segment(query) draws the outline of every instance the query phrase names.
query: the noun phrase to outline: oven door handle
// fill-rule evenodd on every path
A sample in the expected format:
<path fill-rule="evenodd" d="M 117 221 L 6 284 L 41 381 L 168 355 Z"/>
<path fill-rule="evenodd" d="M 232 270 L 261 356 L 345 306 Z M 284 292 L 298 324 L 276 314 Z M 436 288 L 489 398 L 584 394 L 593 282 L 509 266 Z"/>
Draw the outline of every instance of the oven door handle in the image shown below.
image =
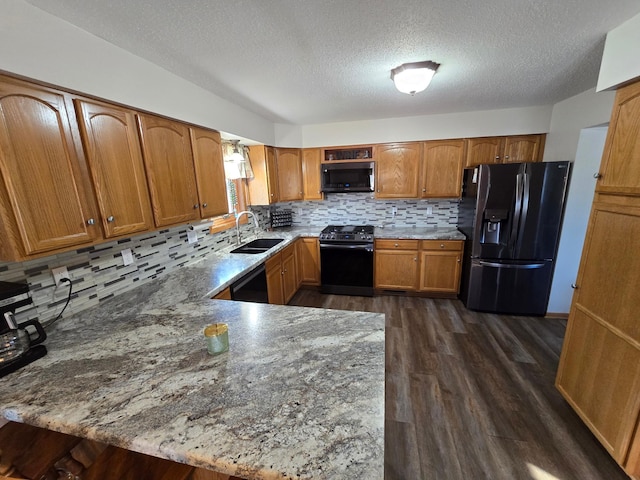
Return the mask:
<path fill-rule="evenodd" d="M 320 249 L 336 249 L 347 250 L 345 249 L 354 250 L 365 250 L 369 252 L 374 252 L 374 246 L 369 244 L 365 245 L 333 244 L 326 244 L 320 243 Z"/>

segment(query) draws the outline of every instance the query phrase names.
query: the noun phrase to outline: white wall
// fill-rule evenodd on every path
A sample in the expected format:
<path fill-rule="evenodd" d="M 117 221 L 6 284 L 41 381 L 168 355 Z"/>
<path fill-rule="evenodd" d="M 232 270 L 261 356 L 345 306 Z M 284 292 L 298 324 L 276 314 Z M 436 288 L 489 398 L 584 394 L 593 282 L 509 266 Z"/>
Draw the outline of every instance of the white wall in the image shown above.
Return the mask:
<path fill-rule="evenodd" d="M 596 183 L 593 174 L 598 171 L 607 133 L 607 127 L 596 127 L 582 130 L 579 136 L 578 148 L 575 157 L 566 206 L 564 220 L 549 303 L 547 311 L 553 313 L 569 313 L 573 292 L 571 286 L 576 280 Z"/>
<path fill-rule="evenodd" d="M 552 111 L 552 106 L 507 109 L 397 118 L 309 125 L 302 126 L 303 147 L 313 147 L 331 145 L 342 145 L 440 139 L 534 133 L 544 133 L 548 132 Z"/>
<path fill-rule="evenodd" d="M 580 131 L 584 128 L 605 124 L 609 122 L 615 96 L 615 92 L 602 92 L 596 93 L 594 88 L 553 105 L 550 128 L 547 137 L 544 155 L 544 161 L 552 161 L 573 160 L 575 157 Z"/>
<path fill-rule="evenodd" d="M 232 133 L 264 143 L 275 144 L 274 124 L 257 115 L 207 91 L 151 63 L 20 0 L 0 0 L 0 69 L 17 74 L 100 97 L 203 126 Z"/>
<path fill-rule="evenodd" d="M 608 33 L 606 39 L 597 86 L 598 91 L 611 88 L 638 77 L 640 77 L 640 13 Z"/>

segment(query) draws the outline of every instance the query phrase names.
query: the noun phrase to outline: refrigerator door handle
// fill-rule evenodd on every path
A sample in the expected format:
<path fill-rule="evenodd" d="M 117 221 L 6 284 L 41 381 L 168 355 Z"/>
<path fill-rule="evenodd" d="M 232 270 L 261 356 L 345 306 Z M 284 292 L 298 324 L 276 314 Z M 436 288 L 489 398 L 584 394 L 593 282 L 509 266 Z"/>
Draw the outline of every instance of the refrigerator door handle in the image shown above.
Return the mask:
<path fill-rule="evenodd" d="M 523 269 L 537 269 L 545 267 L 546 263 L 539 263 L 517 264 L 510 264 L 494 262 L 480 261 L 479 260 L 478 265 L 483 266 L 500 268 Z"/>
<path fill-rule="evenodd" d="M 522 180 L 523 174 L 519 172 L 516 176 L 515 197 L 514 207 L 512 220 L 511 233 L 509 240 L 508 246 L 513 256 L 514 253 L 515 243 L 517 239 L 520 221 L 521 217 L 523 188 L 523 178 Z"/>
<path fill-rule="evenodd" d="M 522 175 L 522 192 L 521 210 L 518 230 L 516 240 L 516 248 L 514 258 L 518 258 L 520 255 L 520 251 L 524 235 L 524 231 L 526 224 L 529 205 L 530 191 L 530 177 L 525 171 Z"/>

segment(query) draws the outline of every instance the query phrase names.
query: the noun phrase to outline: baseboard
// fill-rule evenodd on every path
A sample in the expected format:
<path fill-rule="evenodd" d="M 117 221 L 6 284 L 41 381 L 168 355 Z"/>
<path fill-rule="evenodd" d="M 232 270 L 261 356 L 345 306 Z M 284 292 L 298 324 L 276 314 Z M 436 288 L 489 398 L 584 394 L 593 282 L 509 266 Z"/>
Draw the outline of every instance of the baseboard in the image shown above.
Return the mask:
<path fill-rule="evenodd" d="M 562 319 L 567 320 L 569 316 L 569 313 L 561 313 L 547 312 L 544 317 L 545 318 Z"/>

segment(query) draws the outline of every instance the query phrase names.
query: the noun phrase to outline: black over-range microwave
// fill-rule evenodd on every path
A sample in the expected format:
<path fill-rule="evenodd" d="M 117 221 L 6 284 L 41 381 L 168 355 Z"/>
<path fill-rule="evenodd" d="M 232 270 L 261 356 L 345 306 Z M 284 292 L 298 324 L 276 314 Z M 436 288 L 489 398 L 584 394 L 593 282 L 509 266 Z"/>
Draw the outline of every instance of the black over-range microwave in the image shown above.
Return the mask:
<path fill-rule="evenodd" d="M 347 192 L 374 192 L 374 162 L 345 162 L 347 163 L 321 164 L 321 191 L 326 193 Z"/>

